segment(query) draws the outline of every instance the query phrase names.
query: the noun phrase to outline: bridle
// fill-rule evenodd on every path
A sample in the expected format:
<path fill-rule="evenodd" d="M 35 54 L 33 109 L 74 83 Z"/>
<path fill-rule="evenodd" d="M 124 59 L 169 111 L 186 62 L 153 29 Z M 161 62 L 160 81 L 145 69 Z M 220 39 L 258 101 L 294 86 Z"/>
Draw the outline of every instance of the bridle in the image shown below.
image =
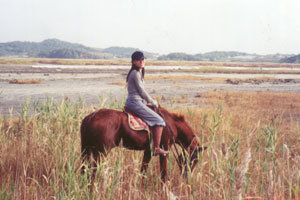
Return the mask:
<path fill-rule="evenodd" d="M 181 158 L 175 142 L 174 136 L 170 130 L 170 129 L 167 123 L 166 124 L 167 132 L 169 136 L 171 139 L 171 141 L 174 145 L 175 152 L 171 149 L 172 152 L 179 167 L 181 168 L 182 163 L 183 162 L 178 159 Z M 192 153 L 191 160 L 195 159 L 196 158 L 199 151 L 199 147 L 197 147 Z M 166 122 L 165 118 L 163 114 L 159 108 L 155 108 L 155 112 L 157 112 L 163 119 Z M 185 150 L 183 146 L 184 145 L 180 143 L 179 145 L 182 149 L 182 152 L 185 152 Z M 187 159 L 185 155 L 184 154 L 184 158 L 183 163 L 187 163 Z M 192 140 L 189 146 L 191 145 L 196 138 L 196 135 Z"/>

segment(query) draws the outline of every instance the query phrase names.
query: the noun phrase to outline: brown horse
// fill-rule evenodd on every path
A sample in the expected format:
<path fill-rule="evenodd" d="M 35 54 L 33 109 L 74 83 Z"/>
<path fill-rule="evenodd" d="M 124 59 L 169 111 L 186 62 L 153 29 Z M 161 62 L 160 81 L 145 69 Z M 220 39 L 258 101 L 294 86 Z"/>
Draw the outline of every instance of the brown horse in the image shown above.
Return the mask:
<path fill-rule="evenodd" d="M 144 150 L 144 154 L 142 164 L 141 171 L 145 172 L 151 159 L 151 152 L 149 136 L 146 131 L 135 131 L 131 129 L 128 124 L 128 117 L 126 113 L 120 111 L 109 109 L 101 109 L 101 110 L 91 113 L 83 119 L 81 126 L 81 140 L 82 160 L 90 160 L 91 156 L 93 156 L 93 160 L 92 164 L 94 168 L 93 177 L 96 171 L 95 168 L 100 158 L 100 154 L 106 156 L 110 149 L 119 145 L 121 141 L 124 147 L 135 150 Z M 161 142 L 161 146 L 166 150 L 168 150 L 174 142 L 180 145 L 185 149 L 186 149 L 190 156 L 190 161 L 189 166 L 192 171 L 198 159 L 198 153 L 203 149 L 200 145 L 192 129 L 183 116 L 171 113 L 163 108 L 159 108 L 165 120 L 167 127 L 164 127 Z M 160 165 L 161 177 L 164 182 L 167 178 L 167 162 L 168 156 L 160 156 Z M 181 170 L 186 163 L 181 163 Z M 182 162 L 182 155 L 180 155 L 181 159 Z M 84 172 L 84 167 L 82 169 Z"/>

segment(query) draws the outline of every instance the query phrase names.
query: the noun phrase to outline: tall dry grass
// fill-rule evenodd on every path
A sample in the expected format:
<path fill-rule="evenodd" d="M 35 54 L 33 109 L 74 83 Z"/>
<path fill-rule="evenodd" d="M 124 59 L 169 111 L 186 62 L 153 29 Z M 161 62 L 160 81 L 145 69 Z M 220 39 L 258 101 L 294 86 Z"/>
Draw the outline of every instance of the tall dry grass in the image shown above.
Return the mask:
<path fill-rule="evenodd" d="M 144 175 L 139 173 L 142 152 L 117 148 L 113 149 L 98 167 L 95 184 L 95 191 L 90 193 L 88 187 L 89 183 L 87 175 L 80 175 L 80 139 L 79 130 L 81 119 L 90 112 L 94 111 L 94 107 L 120 109 L 124 106 L 122 102 L 104 97 L 99 98 L 99 105 L 87 106 L 81 98 L 75 102 L 64 99 L 60 102 L 49 99 L 44 102 L 24 102 L 23 108 L 17 117 L 12 115 L 0 117 L 0 199 L 293 199 L 298 198 L 300 187 L 300 172 L 298 159 L 300 150 L 299 110 L 300 112 L 299 94 L 287 93 L 257 93 L 212 92 L 200 94 L 197 100 L 199 104 L 206 103 L 208 107 L 168 107 L 174 112 L 184 115 L 196 132 L 199 140 L 209 148 L 199 156 L 200 160 L 193 173 L 189 173 L 186 180 L 181 175 L 172 154 L 168 163 L 169 181 L 163 187 L 159 178 L 159 162 L 157 158 L 153 158 L 150 164 L 148 172 Z M 28 115 L 31 108 L 33 113 Z"/>

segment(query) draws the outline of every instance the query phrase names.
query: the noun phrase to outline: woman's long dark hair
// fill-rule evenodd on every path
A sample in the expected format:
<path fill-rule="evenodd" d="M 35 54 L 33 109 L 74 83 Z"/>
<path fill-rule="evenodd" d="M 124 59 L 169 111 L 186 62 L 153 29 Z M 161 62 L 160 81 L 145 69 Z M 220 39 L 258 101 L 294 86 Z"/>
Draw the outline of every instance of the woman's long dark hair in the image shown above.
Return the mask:
<path fill-rule="evenodd" d="M 140 68 L 133 64 L 132 65 L 132 66 L 127 75 L 126 82 L 128 82 L 128 80 L 130 73 L 134 70 L 139 71 Z M 145 71 L 144 67 L 143 69 L 142 67 L 142 81 L 144 79 Z"/>

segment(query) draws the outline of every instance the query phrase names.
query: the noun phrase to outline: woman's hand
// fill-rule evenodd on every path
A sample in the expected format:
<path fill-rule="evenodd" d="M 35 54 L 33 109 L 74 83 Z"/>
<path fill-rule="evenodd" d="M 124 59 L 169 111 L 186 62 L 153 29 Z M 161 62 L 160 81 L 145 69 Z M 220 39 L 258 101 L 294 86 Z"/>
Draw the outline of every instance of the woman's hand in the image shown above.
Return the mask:
<path fill-rule="evenodd" d="M 157 107 L 159 106 L 157 101 L 155 100 L 154 99 L 152 104 L 155 108 L 159 108 Z"/>

